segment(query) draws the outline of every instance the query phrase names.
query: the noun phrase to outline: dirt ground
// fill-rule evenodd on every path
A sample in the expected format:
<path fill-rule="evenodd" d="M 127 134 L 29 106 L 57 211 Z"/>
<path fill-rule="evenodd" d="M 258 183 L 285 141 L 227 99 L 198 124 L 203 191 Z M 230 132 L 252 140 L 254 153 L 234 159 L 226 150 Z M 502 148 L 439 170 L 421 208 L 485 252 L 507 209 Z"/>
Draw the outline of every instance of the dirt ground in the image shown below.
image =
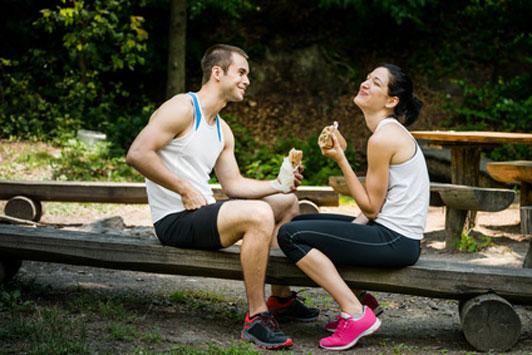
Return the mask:
<path fill-rule="evenodd" d="M 381 317 L 383 326 L 373 335 L 362 339 L 350 352 L 362 354 L 396 354 L 400 353 L 439 354 L 475 353 L 474 349 L 467 342 L 461 331 L 456 301 L 377 292 L 376 296 L 385 307 L 385 311 Z M 237 317 L 243 317 L 246 311 L 243 282 L 206 278 L 155 274 L 36 262 L 24 262 L 17 277 L 35 281 L 39 284 L 49 285 L 60 294 L 68 294 L 73 288 L 80 287 L 91 292 L 156 298 L 160 293 L 175 290 L 205 290 L 220 294 L 229 300 L 227 307 L 235 312 Z M 473 234 L 491 236 L 493 245 L 475 253 L 445 251 L 443 242 L 444 208 L 431 207 L 423 247 L 423 255 L 436 259 L 462 261 L 474 263 L 520 267 L 532 237 L 519 234 L 519 210 L 515 205 L 505 211 L 494 213 L 480 213 Z M 147 330 L 156 327 L 163 340 L 162 346 L 188 345 L 203 350 L 208 342 L 225 348 L 238 341 L 242 324 L 238 321 L 213 316 L 207 311 L 179 305 L 172 306 L 161 305 L 154 301 L 144 316 L 142 323 Z M 60 213 L 46 213 L 54 210 L 54 205 L 46 203 L 44 207 L 45 213 L 41 221 L 45 223 L 62 224 L 66 228 L 78 229 L 80 225 L 113 216 L 122 216 L 127 228 L 150 227 L 149 208 L 145 205 L 118 205 L 106 208 L 77 207 Z M 319 320 L 309 324 L 281 324 L 283 331 L 294 337 L 294 347 L 290 350 L 297 354 L 311 354 L 324 352 L 318 346 L 318 340 L 328 335 L 324 328 L 326 322 L 338 314 L 338 308 L 321 288 L 306 288 L 302 294 L 323 310 Z M 522 323 L 521 339 L 509 352 L 519 354 L 530 354 L 532 347 L 532 306 L 515 306 Z M 322 208 L 324 212 L 351 213 L 356 212 L 352 206 L 342 206 L 338 208 Z M 116 353 L 122 353 L 128 347 L 126 343 L 110 345 Z M 271 291 L 266 287 L 267 296 Z"/>

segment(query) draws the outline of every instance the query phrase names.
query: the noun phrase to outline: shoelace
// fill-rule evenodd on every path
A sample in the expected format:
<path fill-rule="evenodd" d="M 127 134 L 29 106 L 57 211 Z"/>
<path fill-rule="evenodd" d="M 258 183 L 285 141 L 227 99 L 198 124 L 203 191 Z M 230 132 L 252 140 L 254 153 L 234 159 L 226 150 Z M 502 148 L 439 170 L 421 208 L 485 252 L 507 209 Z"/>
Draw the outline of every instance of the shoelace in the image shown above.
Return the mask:
<path fill-rule="evenodd" d="M 279 325 L 272 314 L 270 313 L 268 314 L 261 314 L 260 317 L 265 325 L 269 327 L 272 331 L 277 332 L 275 331 L 280 331 L 280 327 Z"/>
<path fill-rule="evenodd" d="M 340 321 L 334 335 L 335 336 L 341 337 L 343 332 L 346 328 L 348 323 L 348 320 L 343 318 L 339 316 L 336 317 L 341 319 L 340 320 Z"/>

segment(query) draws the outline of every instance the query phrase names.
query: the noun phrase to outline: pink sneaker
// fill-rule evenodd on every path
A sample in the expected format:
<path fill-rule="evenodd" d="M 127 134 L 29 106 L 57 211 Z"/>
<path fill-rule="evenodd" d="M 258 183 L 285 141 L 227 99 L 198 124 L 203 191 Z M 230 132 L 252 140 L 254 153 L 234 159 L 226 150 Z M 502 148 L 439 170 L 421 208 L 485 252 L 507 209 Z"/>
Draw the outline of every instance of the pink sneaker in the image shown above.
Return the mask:
<path fill-rule="evenodd" d="M 368 306 L 378 318 L 383 312 L 383 308 L 379 304 L 377 300 L 374 296 L 367 292 L 363 292 L 359 297 L 360 302 L 364 306 Z M 335 321 L 328 322 L 325 327 L 326 330 L 334 333 L 338 325 L 341 318 L 340 316 L 337 316 Z"/>
<path fill-rule="evenodd" d="M 329 350 L 345 350 L 354 346 L 361 337 L 374 333 L 381 325 L 380 321 L 369 307 L 365 306 L 363 307 L 364 312 L 362 318 L 358 320 L 354 320 L 352 316 L 342 312 L 337 328 L 334 334 L 328 337 L 321 339 L 319 343 L 322 348 Z"/>

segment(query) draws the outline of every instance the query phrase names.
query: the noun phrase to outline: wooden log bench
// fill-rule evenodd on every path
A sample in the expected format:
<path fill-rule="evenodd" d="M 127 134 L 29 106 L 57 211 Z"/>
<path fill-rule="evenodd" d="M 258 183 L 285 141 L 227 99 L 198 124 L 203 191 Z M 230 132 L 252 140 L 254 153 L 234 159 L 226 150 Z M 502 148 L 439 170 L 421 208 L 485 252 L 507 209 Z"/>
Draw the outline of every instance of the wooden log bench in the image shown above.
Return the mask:
<path fill-rule="evenodd" d="M 443 206 L 450 207 L 446 209 L 445 228 L 445 234 L 446 248 L 450 249 L 459 238 L 464 231 L 468 211 L 482 211 L 495 212 L 503 210 L 509 207 L 513 202 L 515 198 L 515 193 L 512 189 L 489 188 L 485 188 L 461 185 L 430 182 L 430 206 Z M 329 184 L 334 190 L 340 194 L 350 196 L 350 192 L 343 176 L 329 176 Z M 359 178 L 363 183 L 365 178 Z"/>
<path fill-rule="evenodd" d="M 483 351 L 493 350 L 506 351 L 517 342 L 521 329 L 521 321 L 511 304 L 532 304 L 532 269 L 511 268 L 429 260 L 422 257 L 415 266 L 390 269 L 344 266 L 339 267 L 340 273 L 352 288 L 460 300 L 459 312 L 463 330 L 466 338 L 476 349 Z M 242 276 L 238 245 L 218 251 L 208 251 L 163 247 L 157 240 L 144 237 L 127 236 L 41 228 L 14 226 L 0 224 L 0 282 L 14 277 L 20 265 L 20 260 L 29 260 L 148 272 L 210 277 L 240 280 Z M 271 250 L 266 279 L 268 283 L 302 286 L 317 286 L 278 250 Z"/>
<path fill-rule="evenodd" d="M 72 202 L 121 203 L 141 204 L 148 203 L 145 184 L 141 183 L 88 182 L 37 181 L 25 181 L 3 180 L 0 184 L 0 200 L 8 200 L 5 207 L 5 215 L 13 217 L 35 221 L 39 221 L 43 211 L 41 201 Z M 339 206 L 339 195 L 329 186 L 300 186 L 296 193 L 300 203 L 301 213 L 310 213 L 319 212 L 319 206 Z M 215 199 L 218 201 L 228 199 L 219 184 L 211 184 Z"/>
<path fill-rule="evenodd" d="M 508 183 L 515 183 L 520 185 L 520 214 L 521 232 L 524 234 L 532 234 L 532 161 L 511 161 L 507 162 L 493 162 L 486 165 L 487 171 L 492 178 L 498 181 Z M 523 264 L 524 267 L 532 268 L 532 239 L 531 242 L 528 253 Z"/>

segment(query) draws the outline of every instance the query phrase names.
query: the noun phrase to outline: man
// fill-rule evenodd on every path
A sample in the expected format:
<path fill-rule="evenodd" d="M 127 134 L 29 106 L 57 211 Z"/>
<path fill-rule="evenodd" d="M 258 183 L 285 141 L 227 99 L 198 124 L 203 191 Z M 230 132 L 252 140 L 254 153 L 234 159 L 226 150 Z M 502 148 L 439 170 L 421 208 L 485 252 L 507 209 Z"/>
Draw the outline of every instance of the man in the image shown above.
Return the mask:
<path fill-rule="evenodd" d="M 218 43 L 207 50 L 201 62 L 203 72 L 202 85 L 200 92 L 176 95 L 164 103 L 155 111 L 146 127 L 141 131 L 129 149 L 126 162 L 145 176 L 149 203 L 157 235 L 164 245 L 189 248 L 216 249 L 230 246 L 241 239 L 241 261 L 249 308 L 242 333 L 242 338 L 264 348 L 272 349 L 288 347 L 293 344 L 292 339 L 281 332 L 272 312 L 279 318 L 301 321 L 312 321 L 317 319 L 319 310 L 306 308 L 286 286 L 272 286 L 272 295 L 266 304 L 264 300 L 264 283 L 270 245 L 278 247 L 275 236 L 281 224 L 290 221 L 299 211 L 297 198 L 293 193 L 285 194 L 280 193 L 273 181 L 262 181 L 245 178 L 241 176 L 234 154 L 234 138 L 229 125 L 217 115 L 228 103 L 243 101 L 246 89 L 250 83 L 248 57 L 242 49 Z M 213 168 L 224 192 L 233 199 L 216 203 L 208 183 L 210 174 Z M 302 177 L 301 173 L 296 173 L 294 183 L 297 187 Z"/>

